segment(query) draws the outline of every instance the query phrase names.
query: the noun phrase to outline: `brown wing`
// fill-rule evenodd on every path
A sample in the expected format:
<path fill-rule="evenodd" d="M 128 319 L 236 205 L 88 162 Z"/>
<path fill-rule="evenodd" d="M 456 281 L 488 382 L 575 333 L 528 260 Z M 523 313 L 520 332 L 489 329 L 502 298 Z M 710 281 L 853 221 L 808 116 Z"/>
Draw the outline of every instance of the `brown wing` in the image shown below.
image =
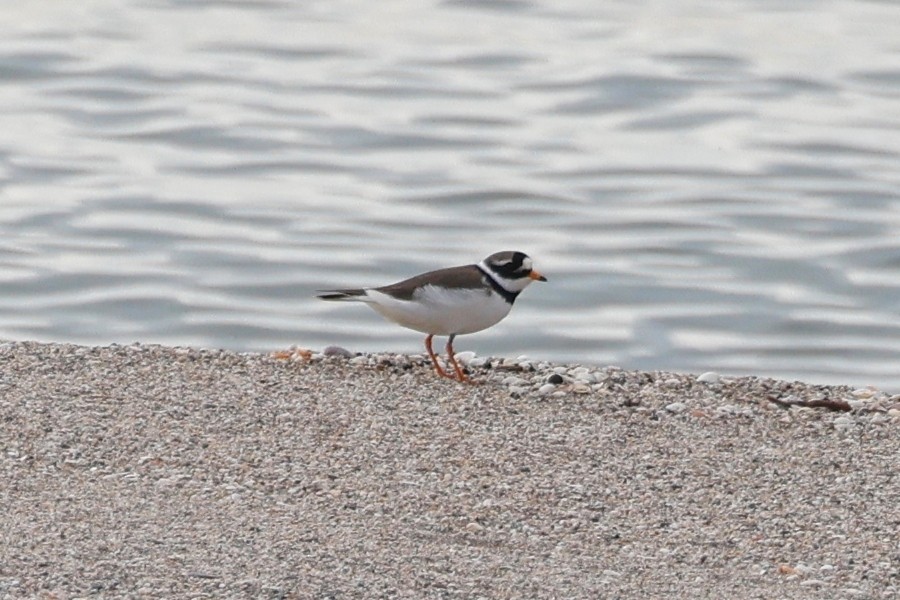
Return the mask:
<path fill-rule="evenodd" d="M 458 267 L 446 268 L 426 273 L 386 286 L 374 288 L 378 291 L 392 296 L 399 299 L 408 301 L 412 299 L 416 289 L 429 285 L 434 285 L 453 288 L 475 289 L 485 286 L 484 275 L 475 264 Z"/>

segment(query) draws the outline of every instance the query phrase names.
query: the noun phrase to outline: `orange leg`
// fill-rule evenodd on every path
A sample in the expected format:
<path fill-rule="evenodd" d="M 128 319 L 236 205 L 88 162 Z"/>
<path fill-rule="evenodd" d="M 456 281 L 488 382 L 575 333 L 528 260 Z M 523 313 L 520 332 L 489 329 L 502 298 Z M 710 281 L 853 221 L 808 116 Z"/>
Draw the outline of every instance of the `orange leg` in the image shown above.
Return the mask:
<path fill-rule="evenodd" d="M 437 358 L 432 348 L 432 341 L 433 335 L 429 334 L 425 340 L 425 346 L 429 356 L 432 361 L 436 371 L 438 375 L 449 378 L 454 378 L 442 369 L 437 360 Z"/>
<path fill-rule="evenodd" d="M 449 360 L 453 367 L 456 373 L 458 381 L 463 382 L 469 381 L 469 380 L 455 359 L 455 353 L 453 349 L 452 343 L 455 337 L 455 334 L 449 336 L 446 348 Z"/>

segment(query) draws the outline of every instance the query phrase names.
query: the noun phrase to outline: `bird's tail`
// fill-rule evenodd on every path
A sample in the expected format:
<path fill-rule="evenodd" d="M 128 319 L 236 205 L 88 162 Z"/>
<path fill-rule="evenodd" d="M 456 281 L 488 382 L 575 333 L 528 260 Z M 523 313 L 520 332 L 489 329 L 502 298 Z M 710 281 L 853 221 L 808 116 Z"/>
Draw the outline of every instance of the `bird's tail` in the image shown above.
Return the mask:
<path fill-rule="evenodd" d="M 363 289 L 343 289 L 341 290 L 319 290 L 323 293 L 318 294 L 317 298 L 324 300 L 335 301 L 365 301 L 366 295 L 366 291 Z"/>

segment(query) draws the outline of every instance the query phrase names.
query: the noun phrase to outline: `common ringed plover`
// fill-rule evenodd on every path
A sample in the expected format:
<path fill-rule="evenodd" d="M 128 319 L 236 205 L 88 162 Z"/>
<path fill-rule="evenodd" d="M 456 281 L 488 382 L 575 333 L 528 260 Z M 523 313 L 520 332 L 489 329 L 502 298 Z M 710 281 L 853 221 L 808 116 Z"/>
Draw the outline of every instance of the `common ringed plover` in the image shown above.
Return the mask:
<path fill-rule="evenodd" d="M 453 342 L 456 336 L 481 331 L 496 324 L 508 314 L 519 293 L 533 281 L 548 281 L 543 275 L 533 268 L 532 259 L 520 251 L 504 251 L 492 254 L 477 264 L 446 268 L 421 274 L 390 285 L 373 288 L 326 290 L 316 297 L 325 300 L 364 302 L 384 317 L 407 328 L 427 334 L 425 347 L 438 375 L 450 378 L 454 378 L 441 367 L 432 348 L 432 337 L 449 335 L 446 350 L 458 381 L 469 380 L 454 357 Z"/>

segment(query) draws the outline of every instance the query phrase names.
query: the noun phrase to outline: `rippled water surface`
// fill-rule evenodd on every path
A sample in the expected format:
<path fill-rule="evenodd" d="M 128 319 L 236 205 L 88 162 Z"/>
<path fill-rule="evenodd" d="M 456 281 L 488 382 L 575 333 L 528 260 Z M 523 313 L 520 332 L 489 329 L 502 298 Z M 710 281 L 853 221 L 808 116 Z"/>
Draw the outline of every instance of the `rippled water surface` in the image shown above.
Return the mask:
<path fill-rule="evenodd" d="M 709 370 L 900 388 L 900 6 L 893 2 L 627 1 L 353 2 L 119 0 L 66 2 L 41 0 L 0 6 L 0 338 L 108 343 L 137 341 L 261 350 L 341 344 L 353 350 L 421 351 L 421 336 L 386 323 L 363 306 L 325 304 L 312 298 L 318 288 L 384 284 L 426 269 L 475 261 L 498 249 L 529 251 L 551 282 L 527 289 L 509 318 L 493 329 L 458 340 L 457 349 L 644 369 Z"/>

